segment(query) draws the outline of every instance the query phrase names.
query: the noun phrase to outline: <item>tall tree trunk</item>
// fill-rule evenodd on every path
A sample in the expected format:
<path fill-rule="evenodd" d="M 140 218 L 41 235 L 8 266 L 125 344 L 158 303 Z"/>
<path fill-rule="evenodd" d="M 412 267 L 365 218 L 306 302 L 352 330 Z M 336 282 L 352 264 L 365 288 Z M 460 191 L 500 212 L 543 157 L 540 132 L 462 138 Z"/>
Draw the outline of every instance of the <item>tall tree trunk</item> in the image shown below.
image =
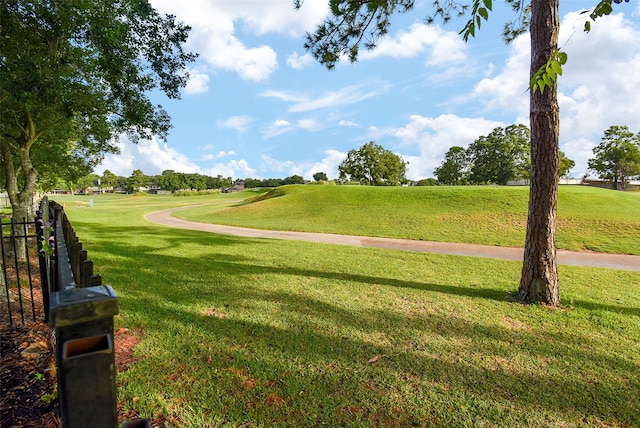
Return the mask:
<path fill-rule="evenodd" d="M 552 82 L 544 91 L 530 90 L 531 165 L 531 179 L 527 228 L 522 273 L 519 291 L 520 300 L 525 303 L 534 303 L 539 302 L 556 306 L 560 305 L 560 298 L 556 257 L 556 218 L 559 172 L 559 112 L 556 83 Z M 531 77 L 545 64 L 557 49 L 559 28 L 558 0 L 532 0 L 530 32 L 531 36 Z"/>
<path fill-rule="evenodd" d="M 30 115 L 26 112 L 25 122 L 21 127 L 22 131 L 19 142 L 11 145 L 8 140 L 0 141 L 0 157 L 5 173 L 5 185 L 12 208 L 12 221 L 17 222 L 33 219 L 33 197 L 36 191 L 38 171 L 33 167 L 30 157 L 30 148 L 37 139 L 38 135 L 35 130 L 35 126 Z M 15 240 L 16 248 L 16 253 L 19 260 L 26 259 L 25 247 L 23 238 Z M 17 166 L 14 159 L 18 159 Z"/>

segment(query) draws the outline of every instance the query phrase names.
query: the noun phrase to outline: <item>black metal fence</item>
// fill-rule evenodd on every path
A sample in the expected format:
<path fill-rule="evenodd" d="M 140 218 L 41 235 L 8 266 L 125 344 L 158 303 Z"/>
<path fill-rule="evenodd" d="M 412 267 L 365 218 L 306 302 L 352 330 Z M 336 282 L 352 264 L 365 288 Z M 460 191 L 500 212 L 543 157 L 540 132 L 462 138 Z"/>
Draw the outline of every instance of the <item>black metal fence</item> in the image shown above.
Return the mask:
<path fill-rule="evenodd" d="M 25 316 L 29 314 L 36 320 L 38 312 L 55 331 L 60 414 L 64 428 L 89 427 L 117 428 L 114 333 L 113 318 L 118 312 L 118 297 L 110 286 L 102 284 L 101 277 L 93 273 L 93 264 L 78 238 L 62 206 L 53 201 L 43 198 L 35 222 L 13 223 L 7 227 L 7 251 L 3 233 L 2 248 L 3 278 L 6 284 L 3 291 L 7 297 L 6 309 L 9 323 L 20 320 L 24 323 Z M 38 259 L 39 288 L 32 272 L 31 259 Z M 146 420 L 127 422 L 126 427 L 144 427 L 149 425 Z M 23 285 L 19 272 L 28 271 L 29 285 Z M 21 245 L 25 246 L 26 261 L 21 261 Z M 30 310 L 25 310 L 27 301 L 31 302 Z M 37 297 L 38 291 L 41 297 L 39 307 Z M 16 263 L 10 263 L 12 254 Z"/>
<path fill-rule="evenodd" d="M 43 229 L 37 226 L 41 224 L 38 219 L 31 221 L 24 219 L 18 222 L 13 220 L 0 225 L 0 324 L 12 326 L 17 323 L 35 322 L 47 318 L 46 311 L 44 307 L 44 299 L 48 298 L 48 292 L 44 291 L 48 286 L 41 281 L 46 256 L 38 251 L 41 249 Z"/>

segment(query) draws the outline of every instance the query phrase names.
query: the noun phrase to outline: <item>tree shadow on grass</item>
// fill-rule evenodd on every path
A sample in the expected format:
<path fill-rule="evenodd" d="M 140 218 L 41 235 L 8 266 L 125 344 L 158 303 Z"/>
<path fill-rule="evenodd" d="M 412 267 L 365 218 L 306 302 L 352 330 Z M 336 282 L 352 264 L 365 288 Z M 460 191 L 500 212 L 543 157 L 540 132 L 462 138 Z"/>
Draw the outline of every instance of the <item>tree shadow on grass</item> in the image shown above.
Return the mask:
<path fill-rule="evenodd" d="M 347 337 L 333 334 L 309 323 L 280 327 L 233 317 L 213 318 L 178 307 L 172 308 L 163 305 L 150 308 L 146 315 L 156 331 L 179 336 L 182 329 L 196 332 L 195 342 L 208 338 L 212 344 L 222 344 L 222 348 L 216 348 L 217 358 L 212 363 L 217 370 L 247 370 L 287 401 L 281 417 L 291 417 L 290 409 L 308 406 L 309 419 L 295 420 L 303 425 L 322 420 L 331 424 L 336 411 L 342 415 L 344 425 L 356 421 L 339 410 L 368 407 L 364 425 L 402 426 L 429 424 L 429 413 L 435 414 L 435 424 L 445 426 L 456 426 L 466 421 L 487 422 L 491 425 L 511 424 L 528 425 L 601 422 L 605 424 L 625 424 L 633 426 L 640 423 L 639 398 L 629 395 L 638 383 L 618 382 L 619 377 L 631 377 L 638 368 L 636 364 L 608 355 L 605 351 L 585 350 L 584 338 L 576 338 L 560 333 L 548 343 L 541 343 L 539 334 L 523 331 L 514 332 L 498 326 L 481 325 L 446 315 L 432 315 L 421 321 L 420 329 L 450 338 L 455 346 L 459 339 L 468 346 L 453 347 L 449 355 L 402 348 L 393 343 L 379 344 L 351 335 Z M 581 376 L 578 368 L 561 371 L 536 367 L 515 369 L 505 360 L 533 355 L 535 360 L 556 369 L 567 361 L 592 360 L 594 364 L 617 368 L 613 375 L 595 380 Z M 292 310 L 314 311 L 313 317 L 330 316 L 338 322 L 353 322 L 353 314 L 336 306 L 318 308 L 318 300 L 279 293 L 274 298 L 287 302 Z M 256 406 L 235 408 L 226 402 L 225 409 L 237 418 L 249 411 L 247 418 L 259 424 L 274 423 L 273 414 Z M 359 325 L 372 325 L 381 331 L 379 319 L 399 315 L 384 311 L 358 312 Z M 239 400 L 251 401 L 257 399 L 253 391 L 213 391 L 217 396 L 247 394 Z M 187 339 L 174 354 L 184 365 L 194 358 L 206 359 L 205 355 L 182 355 L 182 347 L 189 347 Z M 421 401 L 427 396 L 462 407 L 450 412 L 428 401 Z M 478 351 L 489 361 L 500 360 L 502 364 L 478 364 Z M 202 373 L 202 377 L 216 388 L 216 375 Z M 249 291 L 246 299 L 265 299 L 269 296 Z M 368 362 L 373 355 L 381 356 L 374 364 Z M 195 402 L 191 406 L 210 404 Z M 407 319 L 407 324 L 419 321 Z M 391 337 L 395 331 L 385 331 Z M 397 384 L 403 378 L 407 384 Z"/>
<path fill-rule="evenodd" d="M 640 317 L 640 308 L 633 307 L 629 307 L 618 305 L 613 305 L 605 304 L 582 300 L 575 300 L 575 299 L 571 301 L 570 306 L 576 307 L 590 311 L 603 311 L 615 314 L 628 315 Z"/>
<path fill-rule="evenodd" d="M 239 237 L 153 226 L 151 227 L 134 227 L 102 228 L 96 234 L 97 240 L 105 242 L 116 255 L 136 259 L 142 254 L 152 255 L 168 250 L 179 250 L 183 245 L 199 244 L 212 247 L 243 246 L 265 243 L 273 243 L 272 239 Z M 474 286 L 457 286 L 402 280 L 394 278 L 373 277 L 342 272 L 312 271 L 291 267 L 277 268 L 255 264 L 252 268 L 261 273 L 288 273 L 292 275 L 308 276 L 338 280 L 352 281 L 364 284 L 375 284 L 443 293 L 451 295 L 488 299 L 498 301 L 517 302 L 517 290 L 506 291 L 502 289 Z M 582 300 L 572 300 L 570 305 L 588 310 L 597 310 L 640 317 L 640 308 L 617 305 L 610 305 Z M 245 255 L 242 263 L 213 258 L 193 261 L 198 264 L 205 263 L 214 263 L 219 267 L 225 266 L 229 270 L 246 270 L 245 265 L 253 259 Z M 114 244 L 113 237 L 123 233 L 134 234 L 139 245 L 134 246 Z M 148 240 L 162 240 L 163 246 L 147 246 L 143 244 Z M 187 263 L 188 257 L 181 258 L 177 257 L 173 263 Z M 91 223 L 78 223 L 78 227 L 93 227 Z M 309 244 L 313 245 L 331 245 L 329 244 Z M 220 256 L 216 251 L 215 256 Z"/>
<path fill-rule="evenodd" d="M 305 278 L 320 278 L 336 282 L 396 288 L 509 303 L 511 293 L 490 287 L 458 286 L 287 265 L 271 266 L 247 253 L 241 260 L 221 259 L 220 247 L 267 243 L 274 245 L 272 240 L 240 238 L 161 228 L 123 228 L 95 230 L 95 244 L 117 255 L 137 262 L 133 269 L 145 268 L 145 275 L 131 275 L 131 262 L 114 263 L 104 269 L 118 278 L 137 277 L 113 285 L 121 297 L 122 312 L 137 310 L 133 316 L 159 335 L 175 334 L 177 347 L 198 347 L 183 332 L 192 330 L 216 343 L 247 344 L 247 352 L 225 348 L 216 368 L 254 366 L 267 383 L 277 386 L 279 395 L 287 398 L 286 412 L 296 407 L 295 423 L 314 424 L 317 420 L 305 419 L 304 402 L 293 393 L 298 390 L 313 391 L 319 390 L 310 380 L 328 382 L 328 389 L 322 389 L 312 401 L 316 412 L 329 423 L 340 414 L 345 425 L 355 421 L 348 408 L 373 408 L 372 413 L 358 415 L 372 426 L 386 421 L 390 425 L 430 424 L 453 425 L 472 420 L 500 425 L 507 419 L 517 424 L 554 423 L 551 414 L 571 421 L 583 414 L 583 423 L 604 421 L 609 423 L 635 425 L 640 423 L 638 398 L 630 392 L 637 387 L 637 364 L 596 348 L 597 344 L 589 338 L 556 332 L 517 330 L 473 323 L 451 314 L 408 315 L 382 308 L 351 311 L 317 298 L 250 285 L 255 277 L 284 274 L 303 287 Z M 310 321 L 302 323 L 297 316 L 284 327 L 229 316 L 222 319 L 208 317 L 194 309 L 213 299 L 225 302 L 231 308 L 245 301 L 279 302 L 287 314 L 304 314 Z M 418 331 L 429 332 L 454 343 L 451 355 L 403 346 L 403 340 L 375 343 L 350 335 L 336 335 L 322 328 L 327 322 L 342 327 L 392 338 L 400 333 L 388 329 L 390 325 L 407 325 Z M 584 360 L 601 367 L 611 367 L 611 375 L 595 380 L 581 376 L 578 368 L 562 370 L 562 360 L 573 362 Z M 530 354 L 538 364 L 549 364 L 553 369 L 515 370 L 505 362 L 512 358 L 525 358 Z M 460 410 L 448 412 L 425 401 L 426 413 L 417 410 L 415 404 L 428 396 L 451 401 Z M 194 244 L 211 247 L 211 253 L 196 259 L 187 254 L 176 256 L 180 249 Z M 251 411 L 249 419 L 267 423 L 273 414 L 256 405 Z M 119 233 L 134 233 L 140 245 L 121 244 L 112 238 Z M 546 414 L 528 423 L 527 412 L 529 408 L 545 410 Z M 489 360 L 503 362 L 483 366 L 478 363 L 477 351 Z M 227 409 L 241 419 L 248 408 L 241 406 Z M 618 313 L 620 308 L 587 307 L 587 311 L 608 309 Z M 179 348 L 177 358 L 194 359 L 202 356 L 184 355 Z M 366 363 L 374 355 L 381 355 L 380 364 Z M 318 402 L 337 407 L 339 411 L 320 408 Z M 201 377 L 215 383 L 214 375 L 201 372 Z M 392 401 L 400 394 L 400 415 L 395 414 L 398 404 Z M 412 393 L 396 382 L 406 379 Z M 142 245 L 147 240 L 159 240 L 161 245 Z M 390 384 L 370 385 L 367 379 Z M 232 392 L 214 389 L 219 396 Z M 291 361 L 300 361 L 299 367 L 293 367 Z M 384 372 L 381 378 L 373 375 L 379 371 Z M 282 420 L 295 416 L 282 414 Z M 314 367 L 312 375 L 305 367 Z M 636 316 L 636 308 L 628 308 Z M 454 345 L 461 338 L 463 345 Z M 338 369 L 329 368 L 335 362 Z"/>

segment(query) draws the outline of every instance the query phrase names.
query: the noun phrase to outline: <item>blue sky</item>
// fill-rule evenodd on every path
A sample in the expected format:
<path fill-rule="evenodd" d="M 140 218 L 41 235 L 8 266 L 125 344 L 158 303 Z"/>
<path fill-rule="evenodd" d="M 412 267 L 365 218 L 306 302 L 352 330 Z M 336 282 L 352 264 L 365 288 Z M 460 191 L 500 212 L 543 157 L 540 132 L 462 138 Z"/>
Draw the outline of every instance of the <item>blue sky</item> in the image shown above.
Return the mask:
<path fill-rule="evenodd" d="M 466 146 L 499 126 L 528 122 L 529 34 L 506 46 L 500 38 L 502 25 L 515 17 L 503 2 L 494 2 L 494 12 L 474 39 L 465 44 L 458 34 L 466 20 L 453 20 L 445 25 L 424 25 L 424 19 L 430 12 L 431 0 L 417 0 L 413 12 L 395 16 L 388 36 L 371 52 L 362 51 L 358 63 L 341 62 L 330 72 L 304 50 L 304 33 L 315 29 L 328 12 L 328 0 L 306 0 L 301 10 L 295 11 L 290 0 L 150 0 L 158 11 L 172 14 L 193 28 L 187 47 L 201 56 L 190 68 L 191 78 L 180 100 L 169 100 L 159 94 L 152 94 L 153 102 L 163 105 L 172 118 L 173 127 L 166 141 L 154 139 L 134 145 L 123 137 L 119 140 L 120 155 L 108 155 L 96 171 L 99 175 L 106 169 L 127 177 L 136 168 L 151 176 L 167 169 L 236 178 L 282 178 L 296 174 L 310 180 L 315 172 L 325 172 L 329 178 L 337 178 L 337 168 L 348 152 L 372 140 L 409 161 L 407 177 L 414 180 L 431 177 L 451 145 Z M 578 13 L 595 5 L 597 0 L 562 0 L 560 46 L 570 56 L 558 85 L 561 117 L 560 148 L 577 163 L 571 174 L 580 178 L 587 170 L 587 161 L 609 125 L 628 125 L 633 132 L 640 132 L 640 3 L 634 0 L 615 6 L 613 15 L 597 21 L 588 35 L 583 32 L 585 16 Z"/>

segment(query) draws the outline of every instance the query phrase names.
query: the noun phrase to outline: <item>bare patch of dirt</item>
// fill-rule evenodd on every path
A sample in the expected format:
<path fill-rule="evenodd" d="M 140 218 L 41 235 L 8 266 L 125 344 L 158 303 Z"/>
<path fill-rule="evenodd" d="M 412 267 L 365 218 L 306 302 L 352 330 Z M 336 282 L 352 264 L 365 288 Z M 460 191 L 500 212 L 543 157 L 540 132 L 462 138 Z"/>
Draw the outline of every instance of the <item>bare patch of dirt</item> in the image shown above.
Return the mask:
<path fill-rule="evenodd" d="M 2 394 L 0 400 L 0 427 L 61 427 L 58 408 L 56 368 L 55 363 L 54 340 L 51 328 L 43 322 L 10 328 L 3 328 L 0 332 L 0 378 Z"/>
<path fill-rule="evenodd" d="M 57 428 L 62 427 L 59 414 L 57 387 L 57 375 L 55 361 L 55 339 L 51 328 L 44 321 L 17 326 L 0 328 L 0 378 L 2 394 L 0 400 L 0 427 L 46 428 Z M 118 373 L 124 372 L 136 360 L 133 356 L 133 351 L 141 339 L 143 333 L 141 329 L 130 330 L 123 327 L 115 332 L 115 359 Z M 120 422 L 137 419 L 138 415 L 124 411 L 119 407 L 118 418 Z M 160 421 L 154 421 L 151 426 L 164 426 Z"/>

